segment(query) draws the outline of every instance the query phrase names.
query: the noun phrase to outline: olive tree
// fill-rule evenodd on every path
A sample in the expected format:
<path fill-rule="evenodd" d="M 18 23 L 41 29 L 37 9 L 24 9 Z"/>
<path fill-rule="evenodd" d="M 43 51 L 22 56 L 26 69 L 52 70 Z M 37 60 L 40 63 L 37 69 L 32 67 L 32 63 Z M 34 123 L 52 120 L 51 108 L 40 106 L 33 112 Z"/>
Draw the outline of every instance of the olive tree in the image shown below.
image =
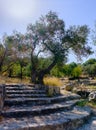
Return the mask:
<path fill-rule="evenodd" d="M 56 64 L 66 62 L 68 57 L 69 51 L 73 51 L 77 56 L 77 57 L 81 58 L 81 57 L 91 53 L 91 48 L 88 46 L 87 41 L 87 37 L 89 33 L 89 30 L 87 26 L 86 25 L 80 26 L 72 26 L 67 29 L 65 28 L 65 24 L 63 20 L 59 18 L 57 14 L 55 12 L 51 12 L 51 10 L 47 15 L 40 17 L 40 19 L 34 24 L 32 24 L 28 25 L 27 29 L 26 38 L 26 43 L 28 44 L 30 52 L 32 69 L 31 70 L 31 78 L 32 82 L 37 83 L 35 82 L 42 83 L 43 83 L 43 78 L 46 74 L 50 73 L 51 70 Z M 39 64 L 38 63 L 38 58 L 40 57 L 50 57 L 51 59 L 51 61 L 46 68 L 41 69 L 38 69 Z M 47 62 L 46 63 L 47 65 Z"/>

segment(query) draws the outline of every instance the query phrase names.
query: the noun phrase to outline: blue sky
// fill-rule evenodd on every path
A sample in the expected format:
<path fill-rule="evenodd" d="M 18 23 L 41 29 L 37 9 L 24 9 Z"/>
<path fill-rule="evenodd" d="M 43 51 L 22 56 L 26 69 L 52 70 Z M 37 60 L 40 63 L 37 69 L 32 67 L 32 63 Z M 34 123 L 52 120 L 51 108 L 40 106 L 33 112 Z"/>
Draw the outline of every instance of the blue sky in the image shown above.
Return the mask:
<path fill-rule="evenodd" d="M 67 27 L 71 25 L 82 25 L 87 24 L 90 28 L 94 28 L 94 24 L 96 20 L 96 0 L 0 0 L 0 39 L 6 31 L 7 34 L 11 34 L 13 30 L 16 30 L 22 32 L 22 33 L 25 32 L 26 28 L 26 26 L 30 23 L 34 23 L 41 15 L 45 15 L 47 12 L 51 10 L 57 12 L 58 16 L 64 20 Z M 69 59 L 70 63 L 72 61 L 76 61 L 75 57 L 71 55 Z M 93 55 L 90 57 L 94 57 L 94 55 Z M 86 57 L 85 59 L 82 60 L 86 60 Z M 88 58 L 90 58 L 89 56 Z"/>

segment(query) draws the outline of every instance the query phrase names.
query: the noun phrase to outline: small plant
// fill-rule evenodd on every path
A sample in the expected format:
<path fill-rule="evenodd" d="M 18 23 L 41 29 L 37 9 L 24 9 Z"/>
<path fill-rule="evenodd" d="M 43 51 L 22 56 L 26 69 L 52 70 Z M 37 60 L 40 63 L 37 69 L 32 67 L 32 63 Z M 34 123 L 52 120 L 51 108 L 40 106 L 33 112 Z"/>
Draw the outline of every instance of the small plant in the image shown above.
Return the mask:
<path fill-rule="evenodd" d="M 89 106 L 93 108 L 96 108 L 96 102 L 85 100 L 84 99 L 79 101 L 78 101 L 76 105 L 81 106 L 79 107 Z"/>
<path fill-rule="evenodd" d="M 81 100 L 77 102 L 77 105 L 81 107 L 83 107 L 87 105 L 88 104 L 88 100 Z"/>

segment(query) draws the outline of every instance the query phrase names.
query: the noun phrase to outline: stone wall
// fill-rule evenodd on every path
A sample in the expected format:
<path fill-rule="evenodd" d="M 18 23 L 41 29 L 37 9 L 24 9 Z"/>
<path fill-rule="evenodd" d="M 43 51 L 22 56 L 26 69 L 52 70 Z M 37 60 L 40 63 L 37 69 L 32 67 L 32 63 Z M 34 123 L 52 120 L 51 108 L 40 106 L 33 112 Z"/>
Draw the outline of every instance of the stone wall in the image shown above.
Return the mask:
<path fill-rule="evenodd" d="M 4 106 L 5 94 L 6 96 L 5 89 L 5 85 L 0 85 L 0 115 Z"/>
<path fill-rule="evenodd" d="M 48 86 L 39 84 L 35 84 L 35 88 L 40 89 L 45 89 L 47 94 L 47 96 L 51 97 L 52 96 L 60 95 L 60 87 L 56 86 Z"/>

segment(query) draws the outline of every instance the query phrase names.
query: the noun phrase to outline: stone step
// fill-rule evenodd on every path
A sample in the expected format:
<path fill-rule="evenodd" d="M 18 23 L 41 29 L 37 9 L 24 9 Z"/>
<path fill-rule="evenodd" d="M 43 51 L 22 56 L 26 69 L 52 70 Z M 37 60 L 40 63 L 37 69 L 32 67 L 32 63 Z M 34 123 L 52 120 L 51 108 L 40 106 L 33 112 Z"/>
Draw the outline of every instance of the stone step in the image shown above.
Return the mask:
<path fill-rule="evenodd" d="M 41 89 L 45 89 L 46 87 L 38 84 L 32 85 L 34 84 L 10 84 L 8 85 L 9 84 L 5 85 L 7 89 L 8 87 L 9 89 L 12 88 L 25 88 L 23 87 L 28 88 L 32 88 Z"/>
<path fill-rule="evenodd" d="M 6 87 L 6 90 L 10 90 L 11 91 L 11 90 L 40 90 L 33 87 Z M 41 90 L 41 89 L 40 89 Z"/>
<path fill-rule="evenodd" d="M 35 116 L 40 115 L 38 116 L 43 115 L 57 112 L 58 111 L 65 111 L 69 110 L 73 108 L 74 105 L 75 107 L 75 103 L 76 104 L 78 100 L 73 100 L 71 101 L 67 101 L 65 102 L 52 104 L 48 105 L 43 105 L 35 106 L 29 105 L 31 106 L 24 106 L 14 107 L 6 108 L 5 106 L 4 110 L 5 109 L 2 113 L 4 117 L 23 117 L 31 115 L 29 116 Z"/>
<path fill-rule="evenodd" d="M 31 89 L 29 89 L 25 88 L 27 89 L 17 90 L 6 90 L 6 93 L 12 94 L 13 93 L 45 93 L 47 91 L 43 90 Z"/>
<path fill-rule="evenodd" d="M 62 96 L 51 97 L 39 98 L 41 97 L 37 98 L 20 98 L 12 99 L 14 98 L 6 99 L 5 100 L 5 105 L 7 106 L 11 106 L 16 105 L 14 106 L 25 105 L 23 104 L 27 105 L 25 104 L 30 105 L 28 104 L 33 105 L 48 104 L 56 103 L 61 102 L 72 100 L 76 99 L 80 99 L 80 96 L 79 96 L 75 94 L 70 94 L 72 95 Z"/>
<path fill-rule="evenodd" d="M 16 118 L 4 118 L 0 123 L 0 130 L 76 130 L 76 128 L 77 128 L 84 124 L 86 120 L 87 121 L 90 117 L 91 111 L 90 111 L 86 109 L 75 107 L 74 109 L 69 111 L 65 112 L 64 111 L 58 112 L 51 114 L 39 116 L 36 116 L 32 117 L 32 116 Z"/>
<path fill-rule="evenodd" d="M 6 88 L 7 86 L 8 88 L 11 87 L 15 88 L 13 87 L 21 87 L 26 86 L 31 87 L 35 87 L 35 85 L 29 84 L 31 85 L 27 84 L 29 85 L 21 84 L 6 84 Z"/>
<path fill-rule="evenodd" d="M 92 116 L 89 121 L 84 124 L 84 125 L 77 129 L 80 130 L 96 130 L 96 116 Z"/>
<path fill-rule="evenodd" d="M 30 87 L 6 87 L 6 90 L 24 90 L 29 89 L 30 91 L 30 89 L 34 90 L 36 88 Z"/>
<path fill-rule="evenodd" d="M 39 94 L 43 94 L 47 92 L 44 90 L 8 90 L 7 89 L 6 94 L 35 94 L 33 93 L 37 94 L 35 93 Z"/>
<path fill-rule="evenodd" d="M 25 93 L 27 94 L 20 93 L 22 94 L 7 94 L 7 96 L 5 97 L 10 98 L 29 98 L 42 97 L 43 98 L 48 96 L 45 94 L 39 94 L 33 93 L 34 94 Z"/>

